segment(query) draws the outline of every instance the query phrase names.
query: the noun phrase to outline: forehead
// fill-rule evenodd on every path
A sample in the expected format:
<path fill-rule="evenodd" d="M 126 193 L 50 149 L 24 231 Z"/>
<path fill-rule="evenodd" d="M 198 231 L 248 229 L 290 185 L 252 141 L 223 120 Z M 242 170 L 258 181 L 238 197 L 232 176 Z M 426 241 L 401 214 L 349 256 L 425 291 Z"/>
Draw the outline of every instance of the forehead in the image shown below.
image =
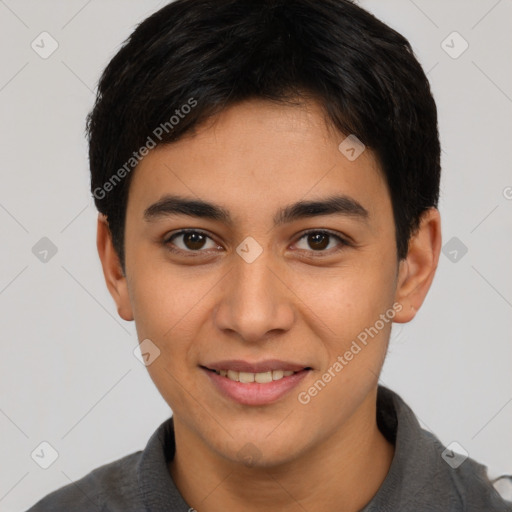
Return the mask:
<path fill-rule="evenodd" d="M 348 136 L 338 132 L 326 120 L 323 109 L 313 100 L 298 106 L 277 104 L 261 100 L 251 100 L 230 107 L 204 123 L 175 143 L 155 147 L 138 165 L 131 182 L 128 206 L 143 210 L 168 194 L 182 195 L 223 205 L 228 209 L 234 208 L 233 216 L 247 219 L 257 211 L 272 210 L 273 215 L 278 208 L 299 200 L 310 200 L 335 194 L 351 197 L 364 206 L 372 216 L 383 213 L 382 209 L 391 211 L 388 191 L 382 173 L 372 152 L 366 148 L 355 161 L 350 159 L 338 148 Z"/>

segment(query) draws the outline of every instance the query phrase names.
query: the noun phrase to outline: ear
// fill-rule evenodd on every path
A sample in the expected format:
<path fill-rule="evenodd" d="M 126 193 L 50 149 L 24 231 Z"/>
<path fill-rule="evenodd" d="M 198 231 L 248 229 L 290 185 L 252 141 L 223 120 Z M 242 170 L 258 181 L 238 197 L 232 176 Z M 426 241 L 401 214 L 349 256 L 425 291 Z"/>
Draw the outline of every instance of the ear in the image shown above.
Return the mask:
<path fill-rule="evenodd" d="M 113 246 L 111 234 L 106 217 L 100 213 L 98 217 L 97 230 L 97 247 L 102 266 L 107 287 L 111 295 L 116 303 L 119 316 L 126 321 L 130 321 L 134 319 L 128 292 L 127 282 L 121 267 L 119 258 L 117 253 Z"/>
<path fill-rule="evenodd" d="M 395 301 L 402 305 L 402 309 L 395 315 L 393 321 L 399 323 L 406 323 L 413 319 L 423 302 L 432 283 L 438 263 L 441 249 L 441 223 L 439 211 L 435 208 L 431 208 L 423 213 L 418 230 L 410 239 L 408 253 L 405 259 L 400 261 L 399 268 Z"/>

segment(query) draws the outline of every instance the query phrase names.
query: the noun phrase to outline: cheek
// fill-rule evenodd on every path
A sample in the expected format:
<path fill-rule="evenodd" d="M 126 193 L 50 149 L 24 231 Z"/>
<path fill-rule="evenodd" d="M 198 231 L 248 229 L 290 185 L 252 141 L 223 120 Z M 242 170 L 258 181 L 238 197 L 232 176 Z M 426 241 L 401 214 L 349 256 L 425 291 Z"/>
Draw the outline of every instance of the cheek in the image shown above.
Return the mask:
<path fill-rule="evenodd" d="M 198 339 L 195 330 L 201 321 L 202 309 L 201 298 L 210 287 L 203 280 L 199 285 L 197 278 L 186 277 L 175 268 L 171 270 L 171 265 L 157 265 L 153 260 L 153 264 L 142 265 L 137 268 L 132 268 L 133 284 L 130 288 L 130 299 L 132 303 L 138 339 L 142 340 L 149 339 L 159 348 L 159 356 L 147 368 L 150 377 L 161 394 L 174 411 L 186 409 L 188 402 L 187 394 L 184 389 L 194 391 L 193 382 L 189 382 L 190 376 L 188 370 L 197 358 L 197 349 L 193 343 Z"/>
<path fill-rule="evenodd" d="M 393 304 L 395 280 L 394 263 L 393 257 L 387 257 L 381 253 L 382 257 L 361 256 L 357 262 L 353 260 L 345 265 L 329 270 L 323 269 L 294 276 L 293 289 L 303 302 L 303 318 L 309 318 L 319 337 L 323 339 L 329 351 L 337 353 L 353 340 L 361 331 L 372 326 Z M 386 323 L 387 333 L 390 327 Z"/>
<path fill-rule="evenodd" d="M 321 428 L 327 433 L 345 421 L 364 399 L 376 383 L 385 357 L 393 318 L 395 314 L 393 307 L 393 287 L 394 277 L 392 260 L 388 260 L 387 264 L 375 261 L 367 267 L 339 273 L 337 277 L 332 276 L 322 282 L 312 281 L 304 284 L 304 289 L 314 287 L 315 293 L 311 300 L 319 314 L 315 324 L 322 327 L 322 348 L 325 352 L 322 367 L 318 369 L 313 380 L 298 391 L 302 392 L 297 398 L 305 413 L 314 418 L 323 418 Z M 343 404 L 333 408 L 332 404 Z"/>
<path fill-rule="evenodd" d="M 161 338 L 191 310 L 201 297 L 202 283 L 198 286 L 192 267 L 180 267 L 172 264 L 160 248 L 144 242 L 139 244 L 131 243 L 131 259 L 127 261 L 128 287 L 132 306 L 137 326 L 145 336 L 150 337 L 150 335 Z M 127 240 L 127 255 L 130 248 Z"/>
<path fill-rule="evenodd" d="M 141 340 L 147 338 L 154 340 L 167 349 L 171 341 L 174 348 L 178 350 L 180 341 L 185 337 L 183 330 L 188 326 L 193 325 L 194 315 L 201 305 L 200 301 L 205 289 L 203 281 L 199 287 L 197 280 L 187 275 L 168 264 L 161 264 L 149 259 L 138 259 L 149 263 L 133 265 L 130 274 L 132 278 L 129 287 L 130 299 L 132 306 L 138 335 Z"/>

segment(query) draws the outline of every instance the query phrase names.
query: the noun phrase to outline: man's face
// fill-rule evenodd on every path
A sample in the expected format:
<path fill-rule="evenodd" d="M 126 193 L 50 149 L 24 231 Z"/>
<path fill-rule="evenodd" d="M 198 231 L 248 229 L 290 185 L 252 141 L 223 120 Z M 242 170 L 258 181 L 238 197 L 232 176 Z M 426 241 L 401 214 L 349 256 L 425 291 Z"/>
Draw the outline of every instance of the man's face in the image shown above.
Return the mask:
<path fill-rule="evenodd" d="M 349 435 L 355 427 L 373 423 L 371 402 L 385 354 L 392 324 L 381 317 L 394 306 L 397 283 L 397 260 L 394 222 L 388 189 L 372 151 L 366 150 L 352 162 L 338 148 L 345 137 L 326 126 L 323 113 L 313 101 L 305 107 L 280 106 L 254 99 L 225 110 L 216 119 L 176 143 L 152 150 L 137 167 L 130 186 L 127 210 L 125 240 L 127 287 L 139 340 L 150 339 L 161 353 L 148 367 L 152 379 L 173 411 L 176 426 L 202 446 L 231 460 L 250 457 L 259 464 L 270 465 L 291 460 L 336 436 Z M 170 196 L 211 203 L 228 213 L 232 221 L 174 213 L 163 201 Z M 303 216 L 277 215 L 296 202 L 324 201 L 334 196 L 343 196 L 340 213 Z M 233 379 L 251 380 L 256 372 L 260 383 L 237 382 Z M 230 370 L 230 378 L 212 371 Z M 367 344 L 360 342 L 362 332 L 367 332 Z M 297 371 L 290 377 L 278 370 Z M 256 370 L 241 376 L 237 370 Z"/>

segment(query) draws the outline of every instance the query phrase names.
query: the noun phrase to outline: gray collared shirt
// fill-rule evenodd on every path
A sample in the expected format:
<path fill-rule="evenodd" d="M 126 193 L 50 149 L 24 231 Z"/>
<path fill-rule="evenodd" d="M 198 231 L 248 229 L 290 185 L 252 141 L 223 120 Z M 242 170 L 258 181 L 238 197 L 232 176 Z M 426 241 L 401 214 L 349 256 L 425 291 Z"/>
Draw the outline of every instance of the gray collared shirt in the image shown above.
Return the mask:
<path fill-rule="evenodd" d="M 395 446 L 395 454 L 388 474 L 374 497 L 360 512 L 447 512 L 512 512 L 512 503 L 502 499 L 487 477 L 486 468 L 470 458 L 463 460 L 452 452 L 445 452 L 446 447 L 432 434 L 422 429 L 412 411 L 398 395 L 385 387 L 379 386 L 377 404 L 377 416 L 379 429 Z M 97 468 L 75 482 L 53 491 L 30 508 L 27 512 L 187 512 L 192 509 L 184 500 L 177 489 L 168 470 L 168 463 L 174 456 L 175 446 L 172 416 L 159 426 L 149 440 L 145 449 L 126 456 L 120 459 Z"/>

